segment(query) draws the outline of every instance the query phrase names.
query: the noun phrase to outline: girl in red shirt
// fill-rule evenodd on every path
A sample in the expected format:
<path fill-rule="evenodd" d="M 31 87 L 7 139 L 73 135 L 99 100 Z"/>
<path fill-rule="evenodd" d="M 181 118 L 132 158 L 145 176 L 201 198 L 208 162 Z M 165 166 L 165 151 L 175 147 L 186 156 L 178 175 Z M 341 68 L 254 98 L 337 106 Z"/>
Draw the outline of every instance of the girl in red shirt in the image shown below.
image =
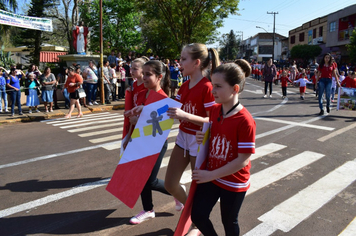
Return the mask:
<path fill-rule="evenodd" d="M 287 90 L 288 82 L 293 83 L 288 77 L 287 71 L 283 71 L 282 75 L 279 79 L 278 77 L 277 80 L 281 80 L 282 91 L 283 97 L 282 95 L 283 100 L 287 95 Z"/>
<path fill-rule="evenodd" d="M 212 72 L 219 64 L 219 57 L 217 51 L 212 48 L 208 49 L 205 44 L 193 43 L 184 47 L 181 53 L 181 58 L 180 63 L 183 76 L 190 76 L 189 80 L 182 84 L 175 99 L 183 104 L 180 109 L 170 107 L 167 113 L 171 118 L 180 120 L 179 132 L 176 139 L 176 143 L 171 155 L 167 169 L 165 181 L 165 188 L 180 202 L 185 204 L 187 198 L 187 194 L 179 182 L 183 173 L 189 164 L 194 171 L 198 147 L 195 137 L 196 132 L 199 131 L 204 122 L 208 122 L 210 110 L 215 103 L 212 93 L 212 85 L 209 79 L 205 77 L 208 66 L 212 65 Z M 176 210 L 179 211 L 184 208 L 176 204 Z"/>
<path fill-rule="evenodd" d="M 331 112 L 330 111 L 331 86 L 332 84 L 332 77 L 336 77 L 337 83 L 340 87 L 340 85 L 337 74 L 336 73 L 336 64 L 333 63 L 331 59 L 332 59 L 330 54 L 326 53 L 323 58 L 318 68 L 318 84 L 319 94 L 318 98 L 320 111 L 319 115 L 324 115 L 323 102 L 323 95 L 325 90 L 325 98 L 327 102 L 326 107 L 327 113 Z"/>
<path fill-rule="evenodd" d="M 148 95 L 153 91 L 154 91 L 163 95 L 166 97 L 169 92 L 170 82 L 170 75 L 169 70 L 167 66 L 161 62 L 156 60 L 152 60 L 145 63 L 142 69 L 143 75 L 142 79 L 145 89 L 139 92 L 137 98 L 137 106 L 127 112 L 126 116 L 132 116 L 137 117 L 141 112 L 146 102 Z M 157 175 L 161 165 L 161 163 L 167 148 L 167 140 L 162 148 L 160 153 L 153 168 L 150 176 L 143 189 L 141 193 L 141 199 L 143 207 L 143 211 L 142 211 L 135 216 L 130 219 L 130 224 L 138 224 L 146 220 L 151 219 L 155 217 L 155 213 L 153 209 L 152 194 L 152 190 L 158 191 L 165 194 L 170 195 L 168 191 L 165 189 L 163 180 L 157 179 Z M 135 120 L 131 120 L 132 124 L 136 125 L 138 119 L 133 119 Z"/>
<path fill-rule="evenodd" d="M 211 122 L 209 148 L 206 170 L 193 170 L 192 179 L 197 181 L 197 186 L 193 201 L 191 216 L 192 221 L 204 235 L 217 235 L 212 223 L 209 218 L 211 211 L 220 197 L 220 202 L 221 216 L 225 231 L 225 235 L 239 235 L 238 214 L 246 193 L 250 186 L 250 172 L 251 164 L 250 157 L 255 151 L 255 139 L 256 125 L 254 120 L 249 112 L 239 101 L 239 95 L 243 90 L 245 82 L 245 78 L 251 73 L 251 69 L 247 61 L 239 59 L 234 62 L 219 66 L 212 74 L 213 94 L 217 104 L 213 107 L 210 113 L 209 120 Z M 204 132 L 198 131 L 196 137 L 198 144 L 202 143 L 204 136 Z"/>

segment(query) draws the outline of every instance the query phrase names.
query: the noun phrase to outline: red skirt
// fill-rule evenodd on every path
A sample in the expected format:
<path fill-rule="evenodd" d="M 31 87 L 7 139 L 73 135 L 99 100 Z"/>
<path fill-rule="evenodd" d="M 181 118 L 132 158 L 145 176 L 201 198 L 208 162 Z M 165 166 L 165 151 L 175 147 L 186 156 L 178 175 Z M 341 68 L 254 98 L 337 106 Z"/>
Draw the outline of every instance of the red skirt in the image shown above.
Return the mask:
<path fill-rule="evenodd" d="M 306 86 L 302 87 L 300 87 L 300 93 L 305 93 L 306 89 Z"/>

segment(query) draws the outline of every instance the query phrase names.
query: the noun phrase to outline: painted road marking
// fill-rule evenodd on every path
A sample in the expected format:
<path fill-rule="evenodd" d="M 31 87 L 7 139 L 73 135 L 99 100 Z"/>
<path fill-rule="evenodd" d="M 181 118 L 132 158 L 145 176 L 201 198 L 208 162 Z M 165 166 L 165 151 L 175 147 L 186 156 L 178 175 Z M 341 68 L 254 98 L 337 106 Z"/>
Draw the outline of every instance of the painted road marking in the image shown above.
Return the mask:
<path fill-rule="evenodd" d="M 353 124 L 348 126 L 331 133 L 328 135 L 322 137 L 318 139 L 318 141 L 323 142 L 329 139 L 337 136 L 356 127 L 356 123 Z"/>
<path fill-rule="evenodd" d="M 105 120 L 97 121 L 89 122 L 82 124 L 77 124 L 65 126 L 62 126 L 59 128 L 64 129 L 78 127 L 90 125 L 95 124 L 107 123 L 117 121 L 122 121 L 125 119 L 123 118 L 115 118 L 117 119 Z"/>
<path fill-rule="evenodd" d="M 259 158 L 263 156 L 265 156 L 271 153 L 276 152 L 283 149 L 287 147 L 287 146 L 282 145 L 273 143 L 271 143 L 257 148 L 256 148 L 255 152 L 256 153 L 251 155 L 250 160 L 252 161 Z"/>
<path fill-rule="evenodd" d="M 295 126 L 300 126 L 309 128 L 313 128 L 318 129 L 330 131 L 334 130 L 336 128 L 334 128 L 323 126 L 316 125 L 306 124 L 294 122 L 282 120 L 268 118 L 258 117 L 254 117 L 254 119 L 266 121 L 278 123 L 294 125 Z"/>
<path fill-rule="evenodd" d="M 260 189 L 289 175 L 305 166 L 309 165 L 314 162 L 320 159 L 325 155 L 317 153 L 314 152 L 306 151 L 295 156 L 288 158 L 288 159 L 263 170 L 252 175 L 251 176 L 251 186 L 247 192 L 247 195 L 251 194 Z"/>
<path fill-rule="evenodd" d="M 9 208 L 0 211 L 0 218 L 6 217 L 17 213 L 50 203 L 68 197 L 99 187 L 105 185 L 109 182 L 110 178 L 109 178 L 98 181 L 89 183 L 88 183 L 78 186 L 66 191 L 55 194 L 50 195 L 36 200 L 19 205 Z"/>
<path fill-rule="evenodd" d="M 121 121 L 123 122 L 118 122 L 106 124 L 102 125 L 92 126 L 81 128 L 67 130 L 68 132 L 73 133 L 79 132 L 92 130 L 104 128 L 115 126 L 119 126 L 123 124 L 125 122 Z"/>
<path fill-rule="evenodd" d="M 77 119 L 61 123 L 51 124 L 54 126 L 60 126 L 70 124 L 76 124 L 85 122 L 89 121 L 102 120 L 104 119 L 109 120 L 111 118 L 124 117 L 121 115 L 113 114 L 109 114 L 105 116 L 95 117 L 91 117 L 86 119 L 86 117 L 84 118 Z"/>
<path fill-rule="evenodd" d="M 118 128 L 114 128 L 106 130 L 103 130 L 92 132 L 80 134 L 77 135 L 80 137 L 87 137 L 99 135 L 104 134 L 112 133 L 117 132 L 121 132 L 122 130 L 122 128 L 120 127 Z"/>
<path fill-rule="evenodd" d="M 296 125 L 294 124 L 290 124 L 292 125 L 289 125 L 279 128 L 256 135 L 255 139 L 258 139 L 264 137 L 280 132 L 291 128 L 296 127 Z M 311 123 L 315 121 L 319 120 L 323 118 L 321 115 L 320 117 L 316 117 L 305 121 L 300 122 L 299 124 L 304 124 Z"/>
<path fill-rule="evenodd" d="M 333 198 L 356 180 L 356 160 L 352 161 L 348 161 L 322 178 L 285 201 L 278 205 L 268 212 L 259 217 L 258 219 L 263 222 L 244 235 L 246 236 L 265 235 L 270 235 L 277 230 L 280 230 L 284 232 L 288 232 L 327 203 Z"/>
<path fill-rule="evenodd" d="M 351 223 L 337 236 L 355 236 L 356 234 L 356 216 Z"/>
<path fill-rule="evenodd" d="M 80 119 L 72 119 L 62 118 L 58 118 L 60 119 L 48 120 L 41 121 L 44 122 L 47 124 L 54 124 L 67 122 L 71 121 L 82 120 Z M 88 118 L 92 118 L 105 116 L 114 114 L 116 113 L 111 113 L 105 112 L 107 113 L 97 113 L 86 115 L 85 114 L 84 119 Z"/>
<path fill-rule="evenodd" d="M 29 159 L 21 161 L 11 163 L 7 164 L 0 165 L 0 169 L 17 166 L 19 165 L 26 164 L 38 161 L 43 160 L 49 159 L 61 156 L 69 155 L 71 154 L 78 153 L 99 148 L 103 148 L 108 145 L 114 145 L 119 142 L 111 142 L 107 143 L 93 146 L 86 147 L 69 151 L 60 153 L 52 154 L 34 158 Z"/>

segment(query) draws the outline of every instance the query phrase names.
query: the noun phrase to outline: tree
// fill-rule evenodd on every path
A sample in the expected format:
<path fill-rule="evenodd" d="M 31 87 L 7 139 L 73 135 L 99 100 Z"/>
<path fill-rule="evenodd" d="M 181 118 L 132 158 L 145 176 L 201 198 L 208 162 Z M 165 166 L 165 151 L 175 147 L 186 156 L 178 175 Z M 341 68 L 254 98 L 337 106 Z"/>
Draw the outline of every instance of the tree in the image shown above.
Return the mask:
<path fill-rule="evenodd" d="M 237 54 L 239 50 L 240 40 L 237 40 L 237 36 L 235 34 L 233 30 L 231 30 L 229 34 L 226 34 L 222 35 L 222 39 L 219 40 L 219 45 L 220 43 L 221 48 L 219 52 L 220 59 L 227 60 L 232 60 L 236 59 Z"/>
<path fill-rule="evenodd" d="M 30 62 L 39 65 L 40 59 L 41 44 L 48 39 L 43 37 L 43 32 L 39 30 L 23 29 L 18 35 L 14 36 L 14 40 L 15 44 L 20 45 L 24 45 L 28 47 L 30 51 Z M 39 17 L 47 17 L 47 11 L 52 8 L 58 5 L 57 0 L 31 0 L 30 7 L 28 11 L 28 16 Z"/>
<path fill-rule="evenodd" d="M 128 50 L 136 50 L 144 45 L 142 43 L 141 32 L 139 29 L 139 25 L 140 13 L 135 8 L 135 0 L 105 0 L 103 3 L 103 31 L 104 53 L 109 54 L 111 50 L 127 51 Z M 90 26 L 93 27 L 90 38 L 90 46 L 91 51 L 98 51 L 100 48 L 100 29 L 99 24 L 100 22 L 99 17 L 100 15 L 99 0 L 95 0 L 91 3 L 89 11 L 86 4 L 80 6 L 80 13 L 81 19 L 85 21 L 86 26 Z"/>
<path fill-rule="evenodd" d="M 356 63 L 356 30 L 355 28 L 352 32 L 351 36 L 350 37 L 350 42 L 347 46 L 347 49 L 349 53 L 350 61 Z"/>
<path fill-rule="evenodd" d="M 18 6 L 17 5 L 17 1 L 15 0 L 0 0 L 0 10 L 17 12 L 16 11 Z M 8 30 L 12 27 L 9 26 L 0 24 L 0 46 L 8 44 L 9 40 L 8 34 Z"/>
<path fill-rule="evenodd" d="M 154 0 L 137 0 L 136 2 L 137 6 L 142 13 L 145 22 L 158 19 L 162 23 L 157 25 L 155 31 L 160 32 L 161 37 L 169 37 L 175 47 L 175 52 L 179 53 L 183 46 L 192 42 L 211 43 L 216 40 L 217 34 L 217 29 L 222 26 L 223 20 L 225 18 L 230 14 L 236 14 L 238 10 L 237 5 L 238 7 L 239 0 L 186 0 L 176 1 Z"/>
<path fill-rule="evenodd" d="M 320 55 L 322 51 L 321 47 L 317 45 L 295 45 L 291 50 L 291 57 L 294 59 L 302 59 L 305 61 L 303 62 L 308 62 L 309 59 L 312 59 Z"/>

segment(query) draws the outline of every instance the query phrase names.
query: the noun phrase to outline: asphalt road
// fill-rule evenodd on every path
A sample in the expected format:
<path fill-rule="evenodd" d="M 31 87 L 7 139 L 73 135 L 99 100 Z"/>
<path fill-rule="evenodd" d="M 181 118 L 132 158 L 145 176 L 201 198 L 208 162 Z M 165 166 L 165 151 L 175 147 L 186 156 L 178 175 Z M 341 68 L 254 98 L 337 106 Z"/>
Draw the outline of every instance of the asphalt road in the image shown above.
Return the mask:
<path fill-rule="evenodd" d="M 154 201 L 156 218 L 138 225 L 129 225 L 129 219 L 143 209 L 139 198 L 135 208 L 130 209 L 104 189 L 117 165 L 119 156 L 120 139 L 122 130 L 122 110 L 88 115 L 80 119 L 65 120 L 61 119 L 39 122 L 10 124 L 0 126 L 0 235 L 173 235 L 180 214 L 175 211 L 173 197 L 154 192 Z M 256 154 L 252 157 L 251 188 L 248 192 L 240 212 L 239 221 L 242 235 L 356 235 L 356 166 L 355 141 L 356 113 L 351 111 L 336 111 L 334 105 L 330 114 L 322 117 L 317 116 L 318 104 L 314 94 L 308 93 L 303 101 L 299 99 L 298 88 L 289 87 L 287 99 L 281 99 L 281 86 L 274 86 L 273 98 L 262 99 L 262 83 L 248 78 L 245 90 L 240 96 L 241 102 L 254 117 L 257 125 L 256 142 Z M 177 131 L 177 121 L 170 134 L 169 147 L 159 173 L 159 177 L 164 179 L 166 168 Z M 224 234 L 220 218 L 219 203 L 212 212 L 211 218 L 220 236 Z M 190 181 L 190 171 L 188 167 L 181 181 L 189 189 Z"/>

